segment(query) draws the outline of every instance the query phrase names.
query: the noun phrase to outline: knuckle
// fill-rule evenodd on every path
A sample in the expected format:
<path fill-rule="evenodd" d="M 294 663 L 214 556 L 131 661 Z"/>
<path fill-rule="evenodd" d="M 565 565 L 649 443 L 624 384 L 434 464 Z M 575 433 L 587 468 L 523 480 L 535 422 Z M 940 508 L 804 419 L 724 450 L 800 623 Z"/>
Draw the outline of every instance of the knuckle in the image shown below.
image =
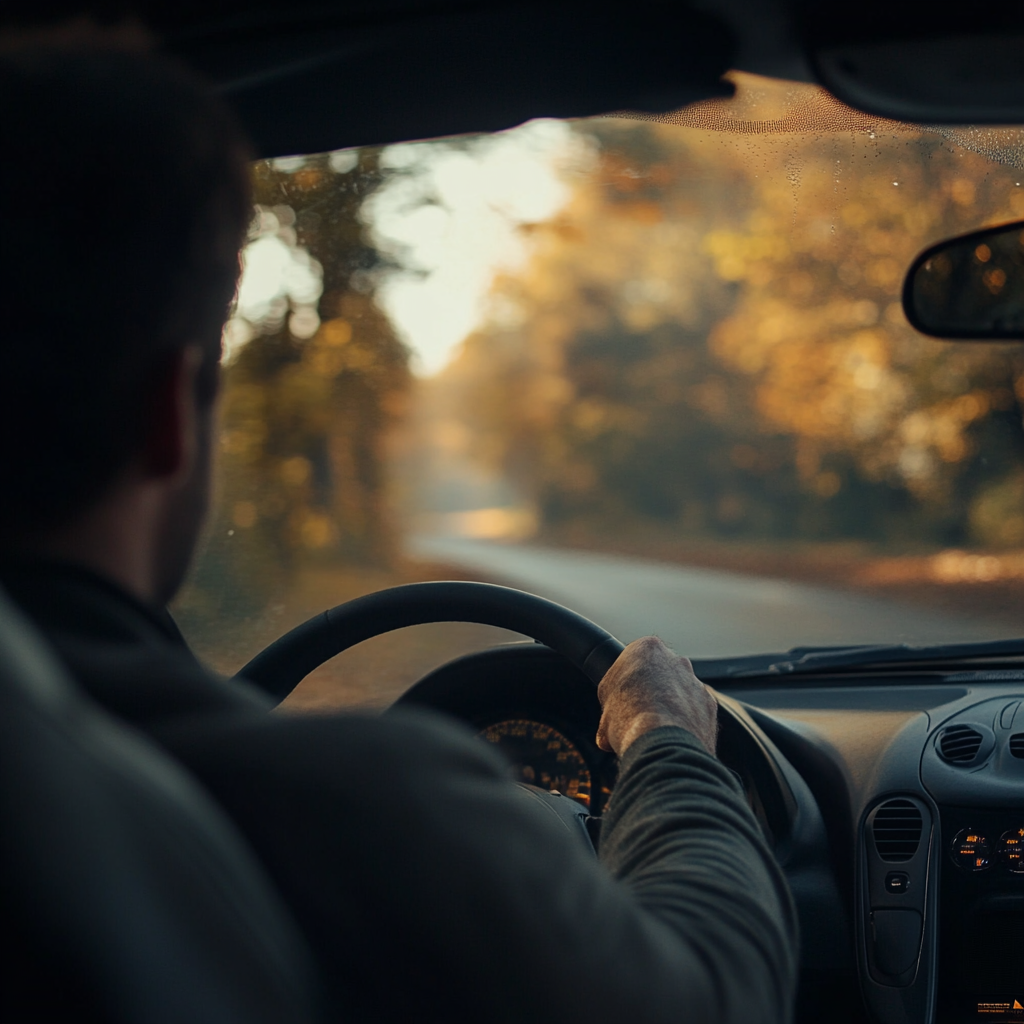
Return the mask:
<path fill-rule="evenodd" d="M 664 646 L 658 637 L 652 635 L 639 638 L 629 645 L 635 652 L 648 652 L 656 650 Z"/>

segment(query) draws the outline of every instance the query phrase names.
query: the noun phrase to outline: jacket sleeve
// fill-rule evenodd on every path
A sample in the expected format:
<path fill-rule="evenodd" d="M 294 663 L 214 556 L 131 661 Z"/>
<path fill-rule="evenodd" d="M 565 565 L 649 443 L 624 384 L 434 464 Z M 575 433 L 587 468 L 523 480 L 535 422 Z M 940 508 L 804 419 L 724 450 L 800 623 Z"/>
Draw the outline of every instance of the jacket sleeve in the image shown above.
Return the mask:
<path fill-rule="evenodd" d="M 602 826 L 601 859 L 613 878 L 630 894 L 639 913 L 657 922 L 668 933 L 655 941 L 675 950 L 678 965 L 686 964 L 690 994 L 676 993 L 690 1009 L 697 994 L 708 1003 L 691 1019 L 713 1021 L 787 1020 L 791 1014 L 797 967 L 797 921 L 788 887 L 734 776 L 687 731 L 666 727 L 646 734 L 629 748 L 621 762 L 619 780 Z"/>
<path fill-rule="evenodd" d="M 164 738 L 229 811 L 264 861 L 317 953 L 338 1020 L 586 1022 L 590 1024 L 708 1024 L 785 1022 L 791 1014 L 796 968 L 796 922 L 786 885 L 734 778 L 689 732 L 674 728 L 657 729 L 627 750 L 602 832 L 600 862 L 551 815 L 538 810 L 509 782 L 505 765 L 490 748 L 442 717 L 409 713 L 383 717 L 287 716 L 182 729 Z"/>

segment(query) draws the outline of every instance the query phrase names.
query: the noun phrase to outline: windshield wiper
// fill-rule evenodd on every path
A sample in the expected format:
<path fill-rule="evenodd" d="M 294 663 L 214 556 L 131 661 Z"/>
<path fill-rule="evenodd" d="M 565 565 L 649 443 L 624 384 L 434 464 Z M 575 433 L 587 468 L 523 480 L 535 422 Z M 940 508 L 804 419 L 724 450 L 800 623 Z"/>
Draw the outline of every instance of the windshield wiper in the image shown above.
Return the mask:
<path fill-rule="evenodd" d="M 784 654 L 757 655 L 737 658 L 694 660 L 698 676 L 709 679 L 744 678 L 814 674 L 835 669 L 897 665 L 904 668 L 919 665 L 940 668 L 969 660 L 1014 657 L 1024 657 L 1024 639 L 1006 640 L 920 646 L 905 644 L 818 648 L 795 648 Z"/>

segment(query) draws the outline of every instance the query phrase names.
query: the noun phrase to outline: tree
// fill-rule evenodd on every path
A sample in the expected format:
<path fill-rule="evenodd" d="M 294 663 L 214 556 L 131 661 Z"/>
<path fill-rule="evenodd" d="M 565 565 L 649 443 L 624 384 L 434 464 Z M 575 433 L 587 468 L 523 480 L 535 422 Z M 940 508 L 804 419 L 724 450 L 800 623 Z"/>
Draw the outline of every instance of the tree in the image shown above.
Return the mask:
<path fill-rule="evenodd" d="M 658 520 L 689 530 L 771 537 L 857 537 L 883 541 L 1017 543 L 1024 540 L 1024 496 L 1023 366 L 1018 347 L 942 343 L 916 335 L 904 321 L 898 300 L 902 274 L 916 252 L 935 239 L 991 221 L 1024 216 L 1024 194 L 1016 171 L 950 139 L 948 133 L 850 117 L 830 132 L 773 120 L 774 132 L 711 131 L 691 125 L 711 122 L 696 112 L 686 128 L 613 119 L 580 124 L 600 145 L 600 162 L 556 219 L 533 228 L 534 250 L 526 270 L 495 283 L 493 315 L 437 383 L 475 458 L 513 479 L 548 524 Z"/>
<path fill-rule="evenodd" d="M 387 433 L 401 409 L 408 385 L 407 353 L 372 300 L 370 276 L 378 256 L 364 238 L 358 207 L 381 179 L 374 150 L 254 164 L 253 177 L 257 209 L 247 255 L 255 260 L 257 243 L 273 258 L 287 256 L 278 293 L 270 286 L 252 305 L 252 324 L 237 316 L 228 329 L 228 359 L 225 369 L 217 501 L 207 544 L 194 573 L 194 582 L 181 611 L 192 626 L 218 615 L 252 615 L 286 586 L 291 573 L 308 557 L 337 562 L 386 563 L 393 555 L 393 537 L 387 513 L 384 448 Z M 244 275 L 239 310 L 247 285 Z"/>

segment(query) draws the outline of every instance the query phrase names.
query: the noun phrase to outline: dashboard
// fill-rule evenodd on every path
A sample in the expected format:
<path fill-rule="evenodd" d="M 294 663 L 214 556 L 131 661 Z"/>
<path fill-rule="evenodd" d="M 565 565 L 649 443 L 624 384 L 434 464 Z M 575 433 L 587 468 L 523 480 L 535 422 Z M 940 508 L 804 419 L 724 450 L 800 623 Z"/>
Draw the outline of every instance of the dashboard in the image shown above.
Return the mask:
<path fill-rule="evenodd" d="M 797 1019 L 801 1021 L 967 1024 L 1024 1021 L 1024 670 L 978 671 L 943 676 L 802 678 L 797 682 L 760 680 L 724 681 L 717 688 L 722 709 L 719 756 L 739 777 L 750 805 L 789 880 L 802 925 L 801 979 Z M 594 743 L 600 712 L 593 684 L 563 658 L 537 643 L 519 643 L 473 654 L 443 666 L 416 684 L 399 703 L 425 704 L 460 717 L 507 754 L 519 781 L 573 798 L 596 819 L 614 790 L 617 763 Z"/>
<path fill-rule="evenodd" d="M 764 685 L 728 688 L 748 705 L 759 724 L 809 783 L 830 834 L 833 866 L 851 912 L 860 991 L 866 1020 L 951 1023 L 1024 1021 L 1024 672 L 982 670 L 914 679 L 812 680 L 798 687 Z"/>

